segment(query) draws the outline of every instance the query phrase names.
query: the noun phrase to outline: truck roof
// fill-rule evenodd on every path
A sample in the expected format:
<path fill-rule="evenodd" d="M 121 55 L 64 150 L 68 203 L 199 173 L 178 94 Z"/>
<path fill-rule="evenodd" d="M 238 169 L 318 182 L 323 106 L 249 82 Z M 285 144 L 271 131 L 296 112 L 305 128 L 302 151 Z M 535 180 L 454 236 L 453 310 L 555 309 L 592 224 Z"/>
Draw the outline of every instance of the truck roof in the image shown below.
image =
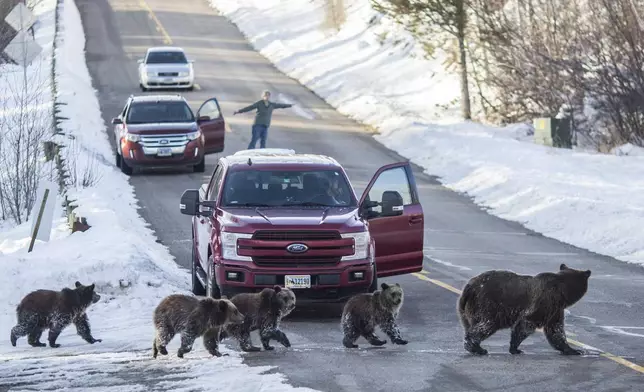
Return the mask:
<path fill-rule="evenodd" d="M 145 95 L 131 96 L 132 102 L 145 102 L 166 101 L 185 101 L 182 95 L 176 94 L 159 94 L 157 95 Z"/>
<path fill-rule="evenodd" d="M 223 158 L 229 166 L 248 165 L 250 159 L 251 163 L 250 168 L 254 165 L 286 166 L 299 165 L 328 167 L 341 168 L 341 165 L 333 158 L 327 156 L 314 154 L 297 154 L 294 150 L 282 149 L 260 149 L 256 150 L 244 150 Z"/>

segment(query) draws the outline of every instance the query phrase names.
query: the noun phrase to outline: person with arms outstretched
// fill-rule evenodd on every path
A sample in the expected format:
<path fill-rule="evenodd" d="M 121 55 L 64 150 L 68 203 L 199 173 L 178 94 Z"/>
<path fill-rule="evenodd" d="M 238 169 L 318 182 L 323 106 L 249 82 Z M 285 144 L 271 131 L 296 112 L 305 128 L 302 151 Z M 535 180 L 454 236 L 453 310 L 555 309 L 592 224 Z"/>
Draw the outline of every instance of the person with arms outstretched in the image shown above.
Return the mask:
<path fill-rule="evenodd" d="M 234 115 L 247 112 L 255 109 L 256 111 L 255 117 L 252 128 L 252 137 L 247 149 L 254 149 L 258 140 L 260 141 L 260 148 L 266 148 L 267 131 L 270 125 L 273 109 L 288 108 L 294 106 L 291 104 L 283 104 L 270 101 L 271 92 L 265 90 L 262 94 L 262 99 L 248 106 L 234 112 Z"/>

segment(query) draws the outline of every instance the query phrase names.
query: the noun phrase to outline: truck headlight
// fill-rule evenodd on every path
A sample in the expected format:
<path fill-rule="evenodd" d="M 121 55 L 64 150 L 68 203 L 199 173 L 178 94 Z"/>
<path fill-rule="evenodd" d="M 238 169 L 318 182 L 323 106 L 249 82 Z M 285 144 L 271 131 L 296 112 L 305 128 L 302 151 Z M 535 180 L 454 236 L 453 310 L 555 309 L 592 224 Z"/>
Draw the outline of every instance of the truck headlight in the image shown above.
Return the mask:
<path fill-rule="evenodd" d="M 368 258 L 369 249 L 370 243 L 370 236 L 368 231 L 357 233 L 353 233 L 341 234 L 342 238 L 353 238 L 354 242 L 354 254 L 349 256 L 343 256 L 341 261 L 347 261 L 364 259 Z"/>
<path fill-rule="evenodd" d="M 195 140 L 201 137 L 202 134 L 200 130 L 195 131 L 197 132 L 193 132 L 186 135 L 189 140 Z"/>
<path fill-rule="evenodd" d="M 140 140 L 140 136 L 136 134 L 128 133 L 126 132 L 124 135 L 125 139 L 131 142 L 139 142 Z"/>
<path fill-rule="evenodd" d="M 252 258 L 248 256 L 240 256 L 238 253 L 238 239 L 248 239 L 252 238 L 252 234 L 238 233 L 226 232 L 222 232 L 221 237 L 222 251 L 222 255 L 223 259 L 242 261 L 252 261 Z"/>

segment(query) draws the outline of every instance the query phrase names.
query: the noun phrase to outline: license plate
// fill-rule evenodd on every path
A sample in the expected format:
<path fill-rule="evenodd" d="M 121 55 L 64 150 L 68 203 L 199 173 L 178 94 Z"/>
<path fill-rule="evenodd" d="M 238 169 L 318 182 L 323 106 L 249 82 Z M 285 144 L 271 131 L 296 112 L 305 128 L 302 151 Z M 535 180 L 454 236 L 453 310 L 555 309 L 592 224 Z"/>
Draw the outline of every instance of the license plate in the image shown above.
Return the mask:
<path fill-rule="evenodd" d="M 164 78 L 163 81 L 165 83 L 172 83 L 174 80 L 174 78 Z"/>
<path fill-rule="evenodd" d="M 171 156 L 172 154 L 172 149 L 170 148 L 159 148 L 157 151 L 157 155 L 160 156 Z"/>
<path fill-rule="evenodd" d="M 285 275 L 285 287 L 288 288 L 311 288 L 311 279 L 310 275 Z"/>

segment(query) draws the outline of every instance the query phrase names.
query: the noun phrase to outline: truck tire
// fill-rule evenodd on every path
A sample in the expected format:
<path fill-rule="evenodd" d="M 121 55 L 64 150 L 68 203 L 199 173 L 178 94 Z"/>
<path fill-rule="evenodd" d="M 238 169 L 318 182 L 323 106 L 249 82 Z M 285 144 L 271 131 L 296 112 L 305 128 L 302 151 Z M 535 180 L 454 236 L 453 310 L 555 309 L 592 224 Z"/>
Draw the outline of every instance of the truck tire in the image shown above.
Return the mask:
<path fill-rule="evenodd" d="M 196 165 L 193 166 L 194 172 L 201 173 L 205 172 L 205 155 L 200 162 Z"/>
<path fill-rule="evenodd" d="M 121 166 L 121 159 L 120 154 L 116 153 L 115 156 L 115 161 L 116 167 L 120 168 Z"/>
<path fill-rule="evenodd" d="M 192 291 L 194 295 L 201 296 L 206 296 L 206 289 L 199 280 L 197 274 L 197 269 L 202 267 L 197 264 L 197 260 L 194 248 L 194 233 L 192 239 L 192 246 L 191 259 L 192 287 Z"/>
<path fill-rule="evenodd" d="M 212 298 L 217 299 L 221 299 L 221 293 L 216 281 L 216 277 L 214 275 L 214 260 L 211 255 L 209 255 L 208 262 L 207 280 L 206 295 Z"/>
<path fill-rule="evenodd" d="M 374 262 L 373 273 L 373 279 L 371 284 L 369 287 L 368 292 L 371 293 L 372 293 L 378 290 L 378 281 L 376 267 L 375 263 Z"/>
<path fill-rule="evenodd" d="M 122 172 L 123 173 L 128 176 L 131 176 L 133 173 L 133 168 L 127 164 L 125 160 L 121 158 L 120 161 L 120 168 Z"/>

